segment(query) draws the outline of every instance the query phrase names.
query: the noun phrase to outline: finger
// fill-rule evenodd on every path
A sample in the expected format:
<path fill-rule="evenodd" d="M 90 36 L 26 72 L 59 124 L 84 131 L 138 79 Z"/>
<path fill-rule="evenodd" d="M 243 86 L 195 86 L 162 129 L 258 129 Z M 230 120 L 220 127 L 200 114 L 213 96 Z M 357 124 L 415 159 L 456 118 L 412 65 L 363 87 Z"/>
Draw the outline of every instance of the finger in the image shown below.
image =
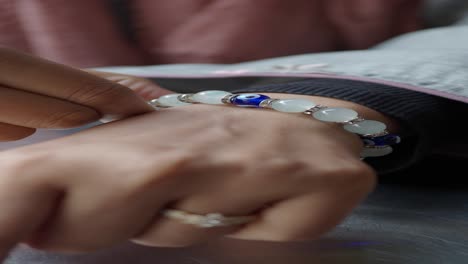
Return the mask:
<path fill-rule="evenodd" d="M 166 202 L 163 198 L 154 195 L 150 196 L 143 196 L 130 202 L 124 199 L 113 199 L 112 205 L 103 203 L 104 200 L 108 201 L 109 198 L 101 192 L 102 195 L 94 194 L 87 192 L 72 194 L 64 201 L 62 206 L 59 210 L 54 221 L 49 223 L 46 227 L 42 227 L 40 231 L 35 233 L 29 241 L 30 245 L 38 249 L 65 252 L 89 252 L 105 248 L 126 241 L 142 230 L 153 217 L 156 212 L 160 211 L 163 206 Z M 86 200 L 95 202 L 87 205 Z"/>
<path fill-rule="evenodd" d="M 154 111 L 147 103 L 129 89 L 125 87 L 82 71 L 29 56 L 28 55 L 0 48 L 0 83 L 6 86 L 31 92 L 58 98 L 84 105 L 95 109 L 103 115 L 120 116 L 126 116 Z"/>
<path fill-rule="evenodd" d="M 23 91 L 0 86 L 0 122 L 7 123 L 13 125 L 34 128 L 65 128 L 74 127 L 98 120 L 100 116 L 94 109 L 62 100 Z"/>
<path fill-rule="evenodd" d="M 217 161 L 219 167 L 203 171 L 203 166 L 196 168 L 192 167 L 188 175 L 189 179 L 184 179 L 184 188 L 188 188 L 188 195 L 177 202 L 168 205 L 169 209 L 176 209 L 199 215 L 204 215 L 212 213 L 220 213 L 227 217 L 249 216 L 254 215 L 262 208 L 266 205 L 283 197 L 288 193 L 291 193 L 290 189 L 281 187 L 268 189 L 259 191 L 258 186 L 263 186 L 265 177 L 258 173 L 259 175 L 241 176 L 235 161 L 225 163 Z M 133 240 L 135 243 L 152 246 L 163 246 L 178 247 L 191 245 L 217 238 L 234 232 L 244 225 L 238 225 L 207 228 L 203 228 L 158 215 L 153 224 L 140 235 Z M 239 177 L 244 178 L 249 178 L 249 181 L 239 180 Z M 238 175 L 228 175 L 229 170 Z M 240 189 L 244 192 L 242 194 L 238 193 Z"/>
<path fill-rule="evenodd" d="M 183 187 L 188 188 L 187 195 L 178 202 L 169 207 L 197 214 L 219 213 L 229 216 L 241 216 L 255 214 L 271 203 L 302 193 L 310 192 L 315 181 L 311 174 L 309 159 L 303 159 L 306 155 L 299 157 L 274 157 L 264 154 L 264 158 L 259 160 L 258 153 L 254 154 L 245 153 L 236 149 L 247 149 L 251 141 L 237 143 L 227 149 L 218 149 L 216 153 L 210 153 L 210 159 L 199 156 L 195 165 L 193 165 L 187 173 L 191 178 L 183 181 Z M 146 245 L 159 246 L 187 246 L 222 236 L 236 231 L 244 226 L 239 226 L 203 229 L 161 216 L 140 236 L 136 238 L 135 242 Z"/>
<path fill-rule="evenodd" d="M 238 225 L 204 228 L 200 226 L 184 223 L 179 220 L 172 219 L 159 215 L 150 227 L 132 241 L 138 244 L 149 246 L 178 247 L 188 246 L 220 237 L 235 232 L 242 225 Z M 249 202 L 231 199 L 233 197 L 225 197 L 221 198 L 224 193 L 223 192 L 207 194 L 202 196 L 192 197 L 179 202 L 170 204 L 170 208 L 198 215 L 204 215 L 216 213 L 229 217 L 249 216 L 265 203 L 250 200 Z"/>
<path fill-rule="evenodd" d="M 36 180 L 28 177 L 18 177 L 18 169 L 21 170 L 21 167 L 15 169 L 15 165 L 11 166 L 7 166 L 7 157 L 2 157 L 2 176 L 0 180 L 0 259 L 6 257 L 10 249 L 14 247 L 17 243 L 25 240 L 45 222 L 52 213 L 56 206 L 61 196 L 61 192 L 55 189 L 50 186 L 38 184 Z"/>
<path fill-rule="evenodd" d="M 30 240 L 30 244 L 39 249 L 70 252 L 88 252 L 108 247 L 126 241 L 140 232 L 150 224 L 155 215 L 172 199 L 176 189 L 171 184 L 171 177 L 157 176 L 169 174 L 185 160 L 175 155 L 166 155 L 160 159 L 158 164 L 147 158 L 124 157 L 121 153 L 116 155 L 125 162 L 116 164 L 112 153 L 118 153 L 118 149 L 108 148 L 103 151 L 108 154 L 109 160 L 101 159 L 102 154 L 94 153 L 88 153 L 86 158 L 81 155 L 84 151 L 79 147 L 72 152 L 69 148 L 66 154 L 59 156 L 55 170 L 60 172 L 67 171 L 71 167 L 81 168 L 71 177 L 65 178 L 60 174 L 53 176 L 55 182 L 61 182 L 66 190 L 66 194 L 52 221 L 48 221 Z M 96 160 L 100 160 L 99 169 L 96 169 Z M 112 175 L 108 171 L 108 167 L 112 167 Z"/>
<path fill-rule="evenodd" d="M 22 139 L 27 137 L 35 133 L 35 129 L 19 126 L 3 123 L 0 122 L 0 142 L 3 141 L 12 141 Z"/>
<path fill-rule="evenodd" d="M 254 222 L 231 236 L 235 238 L 253 240 L 282 241 L 307 240 L 315 239 L 327 232 L 337 225 L 351 212 L 353 208 L 363 200 L 374 187 L 374 180 L 369 179 L 353 185 L 343 186 L 343 190 L 337 190 L 333 192 L 319 192 L 300 196 L 280 202 L 263 212 L 260 221 Z"/>
<path fill-rule="evenodd" d="M 150 80 L 145 78 L 141 78 L 134 76 L 113 73 L 96 71 L 92 70 L 86 70 L 90 73 L 95 75 L 117 83 L 124 86 L 128 87 L 141 97 L 146 100 L 150 100 L 167 94 L 174 93 L 169 90 L 163 88 L 159 86 L 155 83 Z"/>

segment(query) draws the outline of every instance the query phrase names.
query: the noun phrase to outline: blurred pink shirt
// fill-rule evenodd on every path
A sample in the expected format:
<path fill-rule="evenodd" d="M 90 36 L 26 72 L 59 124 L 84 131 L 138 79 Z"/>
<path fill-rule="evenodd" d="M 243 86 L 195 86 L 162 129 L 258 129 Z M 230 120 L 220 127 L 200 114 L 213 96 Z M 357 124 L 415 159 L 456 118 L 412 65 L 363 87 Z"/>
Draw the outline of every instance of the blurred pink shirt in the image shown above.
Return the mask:
<path fill-rule="evenodd" d="M 123 34 L 107 1 L 99 0 L 0 0 L 0 46 L 21 50 L 62 63 L 80 67 L 116 65 L 134 65 L 195 62 L 202 63 L 228 63 L 279 56 L 345 49 L 358 49 L 367 48 L 393 36 L 418 29 L 420 25 L 420 0 L 209 0 L 128 0 L 128 10 L 136 39 L 131 41 Z"/>

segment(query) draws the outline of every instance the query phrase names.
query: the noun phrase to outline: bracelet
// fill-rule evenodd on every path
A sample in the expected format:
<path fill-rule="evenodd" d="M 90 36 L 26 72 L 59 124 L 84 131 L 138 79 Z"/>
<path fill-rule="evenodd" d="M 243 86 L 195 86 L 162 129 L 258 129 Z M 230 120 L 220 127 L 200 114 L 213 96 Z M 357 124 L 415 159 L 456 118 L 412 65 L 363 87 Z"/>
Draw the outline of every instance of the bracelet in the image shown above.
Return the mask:
<path fill-rule="evenodd" d="M 362 119 L 356 111 L 347 108 L 331 107 L 316 104 L 310 100 L 302 99 L 274 99 L 262 94 L 234 94 L 224 91 L 211 90 L 199 92 L 194 94 L 173 94 L 165 95 L 147 102 L 157 110 L 164 108 L 189 105 L 197 103 L 219 105 L 231 105 L 243 107 L 265 108 L 288 113 L 302 113 L 324 122 L 329 122 L 341 124 L 344 129 L 359 136 L 363 143 L 364 147 L 361 153 L 361 158 L 385 156 L 393 152 L 392 145 L 400 143 L 401 139 L 398 135 L 389 133 L 385 124 L 379 121 Z"/>

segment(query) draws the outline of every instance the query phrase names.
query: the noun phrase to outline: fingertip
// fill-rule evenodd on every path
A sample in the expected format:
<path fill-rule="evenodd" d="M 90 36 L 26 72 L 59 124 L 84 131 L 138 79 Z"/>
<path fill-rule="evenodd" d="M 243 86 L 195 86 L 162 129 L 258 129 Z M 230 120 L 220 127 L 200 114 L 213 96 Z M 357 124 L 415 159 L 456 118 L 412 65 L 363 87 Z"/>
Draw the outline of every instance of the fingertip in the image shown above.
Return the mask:
<path fill-rule="evenodd" d="M 13 125 L 4 123 L 0 123 L 0 142 L 15 141 L 23 139 L 28 137 L 34 134 L 36 130 L 37 129 Z"/>
<path fill-rule="evenodd" d="M 173 93 L 173 92 L 166 89 L 160 88 L 160 87 L 156 85 L 152 85 L 152 86 L 145 87 L 145 88 L 139 91 L 134 91 L 145 100 L 149 101 L 150 100 L 161 97 L 161 96 Z"/>
<path fill-rule="evenodd" d="M 156 83 L 149 79 L 130 75 L 120 74 L 108 72 L 103 72 L 91 70 L 86 70 L 90 73 L 126 87 L 130 89 L 140 97 L 144 100 L 150 100 L 167 94 L 174 93 L 169 90 L 163 88 Z"/>

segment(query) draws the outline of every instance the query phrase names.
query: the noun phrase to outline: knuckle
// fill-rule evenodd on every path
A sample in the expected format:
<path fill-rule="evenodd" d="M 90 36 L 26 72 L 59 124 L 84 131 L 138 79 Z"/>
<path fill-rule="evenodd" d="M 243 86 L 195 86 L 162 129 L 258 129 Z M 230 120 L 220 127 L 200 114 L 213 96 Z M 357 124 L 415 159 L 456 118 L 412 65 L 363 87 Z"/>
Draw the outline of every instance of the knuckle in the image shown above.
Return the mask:
<path fill-rule="evenodd" d="M 177 182 L 188 173 L 192 172 L 193 164 L 196 160 L 196 156 L 195 153 L 184 151 L 178 151 L 166 152 L 163 159 L 159 156 L 154 156 L 154 149 L 152 153 L 148 153 L 148 155 L 143 155 L 145 162 L 141 162 L 139 165 L 139 173 L 136 177 L 132 177 L 122 186 L 126 190 L 122 191 L 130 196 L 139 196 L 142 192 L 153 191 L 171 182 Z"/>
<path fill-rule="evenodd" d="M 348 181 L 353 183 L 356 187 L 357 185 L 366 186 L 371 186 L 375 185 L 376 177 L 376 173 L 368 166 L 362 162 L 350 162 L 348 165 L 347 169 L 345 171 L 348 173 L 344 174 L 344 177 L 349 178 Z"/>
<path fill-rule="evenodd" d="M 303 182 L 310 177 L 312 171 L 312 167 L 311 162 L 306 159 L 296 158 L 277 157 L 271 159 L 260 162 L 262 169 L 265 173 L 258 173 L 268 181 L 279 181 L 292 183 Z"/>
<path fill-rule="evenodd" d="M 17 154 L 11 154 L 4 160 L 2 156 L 2 167 L 4 174 L 6 177 L 2 177 L 2 179 L 9 179 L 13 178 L 17 179 L 19 177 L 8 177 L 10 175 L 18 175 L 18 176 L 23 174 L 23 172 L 27 171 L 32 167 L 33 167 L 40 162 L 44 161 L 32 153 L 25 156 Z"/>
<path fill-rule="evenodd" d="M 321 175 L 321 179 L 323 179 L 327 182 L 333 185 L 344 186 L 354 186 L 359 189 L 366 188 L 371 189 L 375 186 L 376 182 L 376 174 L 371 167 L 360 161 L 355 161 L 347 160 L 334 165 L 335 166 L 321 167 L 319 170 L 319 174 Z"/>
<path fill-rule="evenodd" d="M 2 158 L 2 171 L 3 171 L 1 179 L 3 183 L 7 182 L 14 185 L 15 183 L 19 184 L 23 184 L 34 185 L 36 181 L 41 181 L 41 170 L 44 165 L 42 164 L 47 164 L 51 161 L 50 156 L 51 154 L 42 153 L 34 151 L 30 151 L 26 154 L 21 152 L 13 152 L 9 153 L 8 157 Z M 10 186 L 12 185 L 6 184 L 2 184 L 2 186 Z"/>
<path fill-rule="evenodd" d="M 265 165 L 271 168 L 276 171 L 281 172 L 294 173 L 301 172 L 305 170 L 308 170 L 310 166 L 310 162 L 306 161 L 308 160 L 293 158 L 289 158 L 281 157 L 279 158 L 275 158 L 268 161 Z"/>
<path fill-rule="evenodd" d="M 373 190 L 376 187 L 377 183 L 377 175 L 375 171 L 369 166 L 363 163 L 363 165 L 358 174 L 362 187 L 366 189 L 369 192 Z"/>
<path fill-rule="evenodd" d="M 40 122 L 37 127 L 42 128 L 68 128 L 80 126 L 92 122 L 96 121 L 101 117 L 98 113 L 91 109 L 82 108 L 82 109 L 71 110 L 67 111 L 54 113 L 53 115 L 48 116 L 48 118 Z"/>
<path fill-rule="evenodd" d="M 235 155 L 229 155 L 227 160 L 221 164 L 227 171 L 241 181 L 256 185 L 268 183 L 283 183 L 288 186 L 295 186 L 310 180 L 313 169 L 313 165 L 309 159 L 301 157 L 291 157 L 272 155 L 269 153 L 263 153 L 255 151 L 249 153 L 239 153 Z"/>
<path fill-rule="evenodd" d="M 217 158 L 216 163 L 211 166 L 213 170 L 220 170 L 226 172 L 226 175 L 231 177 L 231 179 L 236 179 L 247 182 L 252 181 L 259 178 L 258 176 L 265 174 L 262 172 L 263 168 L 259 168 L 256 164 L 256 159 L 250 155 L 243 155 L 238 154 L 234 155 L 230 155 L 227 157 L 220 160 Z"/>
<path fill-rule="evenodd" d="M 242 172 L 245 172 L 250 169 L 255 169 L 254 165 L 256 162 L 255 157 L 251 156 L 252 155 L 237 153 L 219 161 L 218 162 L 215 166 L 226 169 L 228 171 L 243 174 Z"/>

